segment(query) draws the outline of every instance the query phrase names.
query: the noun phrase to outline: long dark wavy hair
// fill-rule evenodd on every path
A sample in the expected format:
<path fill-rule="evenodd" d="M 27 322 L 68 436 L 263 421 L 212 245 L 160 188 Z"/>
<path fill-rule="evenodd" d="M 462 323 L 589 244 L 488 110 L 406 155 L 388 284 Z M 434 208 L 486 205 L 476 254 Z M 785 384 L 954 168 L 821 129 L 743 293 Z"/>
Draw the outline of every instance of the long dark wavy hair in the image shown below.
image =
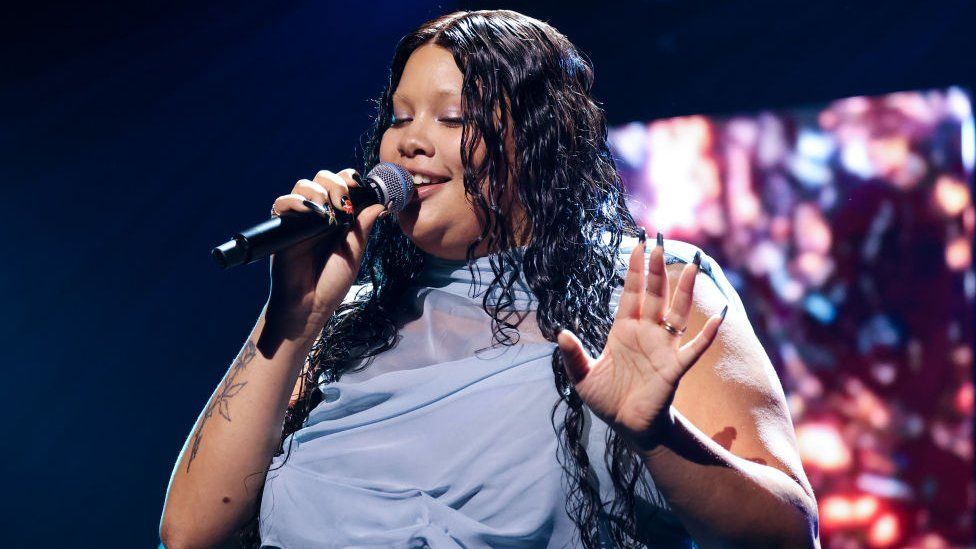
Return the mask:
<path fill-rule="evenodd" d="M 499 345 L 517 344 L 518 326 L 526 315 L 516 310 L 513 288 L 521 275 L 538 299 L 537 319 L 543 336 L 554 342 L 560 326 L 572 330 L 594 356 L 603 350 L 613 319 L 609 303 L 613 289 L 620 284 L 617 250 L 623 235 L 637 235 L 637 228 L 626 207 L 618 173 L 608 149 L 605 114 L 592 97 L 593 73 L 591 65 L 565 37 L 548 24 L 509 10 L 455 12 L 427 22 L 399 41 L 392 63 L 389 82 L 378 103 L 378 114 L 363 153 L 363 169 L 378 163 L 380 141 L 392 120 L 392 98 L 410 54 L 421 45 L 434 44 L 450 51 L 463 75 L 462 108 L 466 121 L 461 135 L 465 190 L 481 223 L 481 233 L 466 251 L 470 267 L 477 247 L 486 242 L 493 276 L 481 305 L 492 318 L 492 336 Z M 400 297 L 423 268 L 423 254 L 401 230 L 394 215 L 378 221 L 371 235 L 359 275 L 364 291 L 338 308 L 311 349 L 299 399 L 287 411 L 278 455 L 288 449 L 287 436 L 301 428 L 322 397 L 318 383 L 336 381 L 360 359 L 372 357 L 396 346 L 398 329 L 393 317 Z M 566 376 L 558 348 L 551 355 L 556 393 L 551 420 L 559 440 L 558 460 L 563 469 L 568 492 L 566 511 L 579 528 L 582 545 L 588 548 L 600 546 L 598 526 L 602 506 L 597 487 L 590 481 L 592 468 L 585 449 L 584 405 Z M 620 547 L 636 546 L 635 491 L 643 466 L 634 453 L 609 428 L 605 461 L 612 479 L 615 496 L 607 511 L 612 539 Z M 241 530 L 244 546 L 258 546 L 257 516 Z M 513 219 L 511 201 L 520 200 L 526 218 Z M 480 142 L 485 146 L 485 159 L 477 166 L 471 160 Z M 514 135 L 514 151 L 505 151 L 505 133 Z M 565 417 L 557 418 L 560 403 L 565 403 Z"/>

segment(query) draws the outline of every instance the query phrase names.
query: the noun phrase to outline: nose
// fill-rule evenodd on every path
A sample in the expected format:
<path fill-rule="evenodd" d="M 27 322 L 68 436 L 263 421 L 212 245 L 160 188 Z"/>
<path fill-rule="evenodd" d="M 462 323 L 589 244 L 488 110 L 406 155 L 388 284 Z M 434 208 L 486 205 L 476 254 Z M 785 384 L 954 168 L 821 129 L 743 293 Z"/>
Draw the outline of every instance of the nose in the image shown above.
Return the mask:
<path fill-rule="evenodd" d="M 398 144 L 400 155 L 410 158 L 417 156 L 426 156 L 431 157 L 434 153 L 434 147 L 424 123 L 419 118 L 407 125 L 401 139 Z"/>

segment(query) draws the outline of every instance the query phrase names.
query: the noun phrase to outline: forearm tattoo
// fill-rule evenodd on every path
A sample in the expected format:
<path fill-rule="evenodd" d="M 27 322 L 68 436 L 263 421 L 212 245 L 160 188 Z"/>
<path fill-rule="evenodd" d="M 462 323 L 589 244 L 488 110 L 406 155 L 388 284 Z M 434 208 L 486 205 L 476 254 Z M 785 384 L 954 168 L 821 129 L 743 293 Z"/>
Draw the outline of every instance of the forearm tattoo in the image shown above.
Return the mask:
<path fill-rule="evenodd" d="M 187 461 L 186 472 L 189 472 L 192 463 L 196 456 L 200 446 L 204 427 L 215 411 L 230 423 L 229 400 L 238 393 L 246 385 L 247 381 L 238 382 L 237 377 L 246 367 L 256 354 L 256 347 L 253 341 L 249 340 L 232 366 L 222 386 L 214 399 L 204 412 L 203 417 L 193 437 L 190 456 Z"/>

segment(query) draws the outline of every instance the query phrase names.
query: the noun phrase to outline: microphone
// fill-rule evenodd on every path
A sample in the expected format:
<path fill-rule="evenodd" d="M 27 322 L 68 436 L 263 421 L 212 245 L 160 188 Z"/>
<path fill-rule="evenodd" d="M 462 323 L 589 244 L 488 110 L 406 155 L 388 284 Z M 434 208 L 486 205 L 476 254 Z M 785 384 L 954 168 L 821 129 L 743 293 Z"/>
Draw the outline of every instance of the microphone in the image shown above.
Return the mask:
<path fill-rule="evenodd" d="M 350 187 L 349 192 L 354 208 L 354 214 L 349 214 L 325 204 L 330 214 L 326 219 L 314 214 L 274 217 L 239 233 L 223 244 L 212 249 L 211 254 L 221 269 L 252 263 L 297 243 L 321 235 L 343 235 L 351 228 L 354 218 L 366 207 L 375 204 L 383 204 L 391 213 L 399 213 L 406 205 L 414 191 L 413 177 L 406 169 L 394 163 L 385 162 L 377 165 L 367 174 L 360 187 Z"/>

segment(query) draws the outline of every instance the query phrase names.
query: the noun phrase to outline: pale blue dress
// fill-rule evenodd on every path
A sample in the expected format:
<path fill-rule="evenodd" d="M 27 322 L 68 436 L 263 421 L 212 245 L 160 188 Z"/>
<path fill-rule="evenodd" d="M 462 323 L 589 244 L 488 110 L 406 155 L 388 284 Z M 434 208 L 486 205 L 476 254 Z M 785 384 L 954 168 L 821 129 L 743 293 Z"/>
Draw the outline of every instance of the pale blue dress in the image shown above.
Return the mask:
<path fill-rule="evenodd" d="M 490 318 L 482 309 L 481 296 L 492 276 L 487 256 L 474 261 L 482 283 L 473 282 L 465 262 L 428 258 L 423 276 L 404 297 L 399 320 L 401 339 L 393 350 L 380 354 L 364 371 L 346 374 L 340 381 L 322 384 L 323 399 L 292 438 L 290 452 L 274 458 L 265 483 L 259 519 L 262 547 L 478 548 L 521 547 L 579 547 L 577 528 L 564 510 L 567 497 L 564 474 L 556 458 L 558 442 L 549 417 L 557 398 L 551 364 L 555 344 L 542 338 L 535 319 L 535 298 L 524 284 L 517 292 L 517 308 L 531 312 L 521 326 L 517 345 L 492 347 Z M 691 546 L 690 540 L 654 486 L 648 473 L 639 486 L 641 528 L 652 546 Z M 613 498 L 611 480 L 603 459 L 607 426 L 590 413 L 588 454 L 605 504 Z M 689 261 L 696 248 L 678 241 L 666 241 L 668 262 Z M 620 271 L 623 275 L 636 239 L 626 238 L 621 248 Z M 616 289 L 611 303 L 615 312 L 621 288 Z M 702 270 L 711 276 L 711 262 L 705 258 Z M 555 415 L 560 422 L 565 415 L 562 407 Z"/>

